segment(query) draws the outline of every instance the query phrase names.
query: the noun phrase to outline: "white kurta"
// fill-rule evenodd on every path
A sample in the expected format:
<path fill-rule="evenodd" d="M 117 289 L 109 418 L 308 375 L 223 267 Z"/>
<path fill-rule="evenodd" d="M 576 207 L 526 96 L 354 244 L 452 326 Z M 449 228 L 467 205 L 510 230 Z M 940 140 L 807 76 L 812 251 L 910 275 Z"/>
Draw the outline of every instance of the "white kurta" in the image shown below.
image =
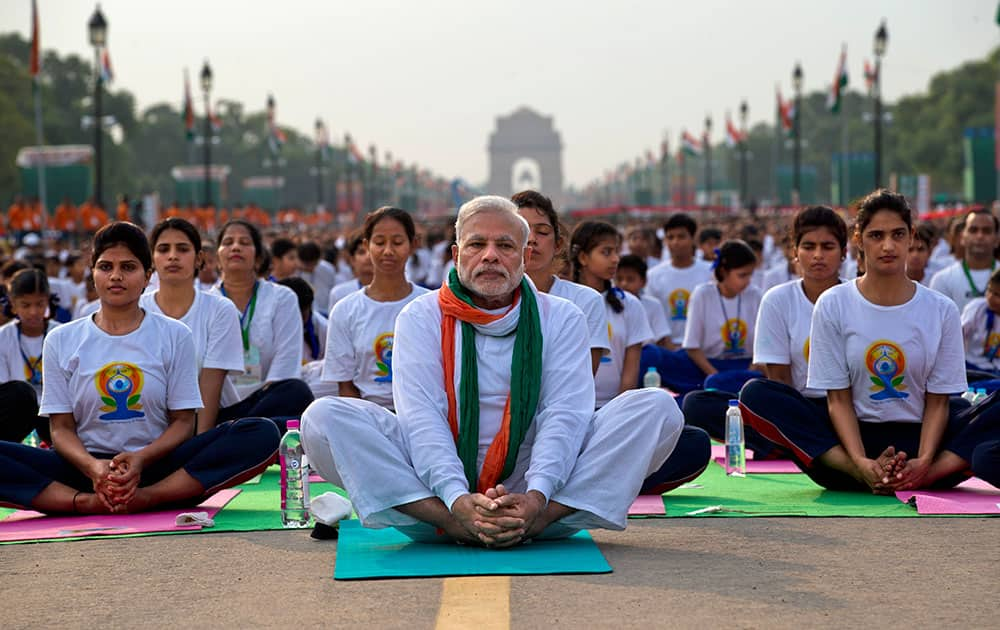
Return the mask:
<path fill-rule="evenodd" d="M 588 332 L 581 311 L 563 299 L 541 294 L 538 299 L 543 334 L 541 390 L 536 414 L 519 451 L 514 472 L 502 482 L 513 492 L 539 491 L 548 498 L 580 510 L 563 522 L 574 528 L 624 528 L 628 508 L 646 476 L 658 468 L 675 447 L 684 419 L 669 393 L 652 389 L 630 391 L 594 415 L 594 383 L 591 373 Z M 345 486 L 366 527 L 407 526 L 418 522 L 392 508 L 401 504 L 436 496 L 448 507 L 470 490 L 448 425 L 440 337 L 441 314 L 436 291 L 412 301 L 398 317 L 395 334 L 393 390 L 398 416 L 368 401 L 331 397 L 315 401 L 302 416 L 303 441 L 311 462 L 327 480 Z M 479 468 L 499 427 L 503 406 L 509 393 L 511 360 L 515 335 L 495 336 L 476 334 L 480 396 Z M 519 315 L 517 307 L 490 327 L 495 332 L 509 331 Z M 458 324 L 455 353 L 461 355 L 461 332 Z M 456 388 L 458 393 L 461 356 L 456 356 Z"/>

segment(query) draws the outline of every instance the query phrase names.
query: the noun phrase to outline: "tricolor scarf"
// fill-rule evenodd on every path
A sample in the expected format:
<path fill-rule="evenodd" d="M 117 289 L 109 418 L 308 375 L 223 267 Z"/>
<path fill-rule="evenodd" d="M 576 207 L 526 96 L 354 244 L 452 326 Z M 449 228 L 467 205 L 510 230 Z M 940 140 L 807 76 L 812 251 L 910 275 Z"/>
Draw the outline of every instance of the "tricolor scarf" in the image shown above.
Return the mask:
<path fill-rule="evenodd" d="M 442 350 L 445 386 L 448 404 L 448 421 L 470 488 L 482 493 L 495 486 L 513 472 L 520 446 L 533 420 L 539 397 L 541 377 L 542 338 L 538 305 L 532 288 L 524 278 L 515 293 L 511 307 L 503 314 L 488 314 L 476 307 L 459 281 L 456 270 L 452 269 L 446 282 L 439 291 L 439 304 L 442 314 Z M 475 345 L 476 325 L 483 327 L 502 318 L 520 303 L 511 366 L 511 389 L 505 405 L 501 427 L 488 450 L 481 474 L 477 475 L 479 428 L 479 407 L 478 360 Z M 462 336 L 461 367 L 459 387 L 461 408 L 456 400 L 455 384 L 455 333 L 457 321 L 461 322 Z"/>

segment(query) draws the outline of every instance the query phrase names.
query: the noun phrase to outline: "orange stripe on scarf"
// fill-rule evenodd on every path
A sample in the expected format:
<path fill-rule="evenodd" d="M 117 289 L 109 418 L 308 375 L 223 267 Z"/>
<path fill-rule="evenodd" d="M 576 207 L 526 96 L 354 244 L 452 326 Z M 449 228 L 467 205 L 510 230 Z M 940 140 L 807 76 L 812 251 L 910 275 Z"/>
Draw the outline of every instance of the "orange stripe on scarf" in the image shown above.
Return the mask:
<path fill-rule="evenodd" d="M 441 331 L 442 337 L 442 353 L 445 387 L 448 405 L 448 423 L 457 444 L 459 434 L 458 409 L 454 382 L 455 362 L 455 332 L 458 321 L 483 325 L 499 320 L 517 305 L 520 295 L 520 289 L 515 290 L 514 299 L 509 309 L 501 314 L 489 314 L 464 302 L 453 293 L 445 282 L 439 290 L 439 303 L 442 313 Z M 510 438 L 510 394 L 509 392 L 503 412 L 501 427 L 489 448 L 479 478 L 477 491 L 481 493 L 497 485 L 507 456 Z"/>

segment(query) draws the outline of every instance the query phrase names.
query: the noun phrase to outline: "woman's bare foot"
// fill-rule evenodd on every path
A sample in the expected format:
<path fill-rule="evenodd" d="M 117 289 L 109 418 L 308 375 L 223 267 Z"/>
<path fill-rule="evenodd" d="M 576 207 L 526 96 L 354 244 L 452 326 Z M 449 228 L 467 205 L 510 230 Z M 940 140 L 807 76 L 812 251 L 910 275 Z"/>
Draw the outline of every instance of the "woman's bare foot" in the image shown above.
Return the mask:
<path fill-rule="evenodd" d="M 75 513 L 82 514 L 109 514 L 111 512 L 95 493 L 78 493 L 73 500 L 73 505 Z"/>

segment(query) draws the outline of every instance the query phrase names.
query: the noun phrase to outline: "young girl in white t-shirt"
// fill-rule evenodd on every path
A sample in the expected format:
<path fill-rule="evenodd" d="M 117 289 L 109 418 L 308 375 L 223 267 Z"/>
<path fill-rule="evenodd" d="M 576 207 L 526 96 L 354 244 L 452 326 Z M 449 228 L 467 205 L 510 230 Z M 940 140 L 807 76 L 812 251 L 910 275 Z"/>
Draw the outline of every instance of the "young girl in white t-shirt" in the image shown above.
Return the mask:
<path fill-rule="evenodd" d="M 570 262 L 572 267 L 573 281 L 589 287 L 603 294 L 608 322 L 608 334 L 611 347 L 611 354 L 602 358 L 596 376 L 596 404 L 599 409 L 617 395 L 639 386 L 639 364 L 642 345 L 652 341 L 652 335 L 643 306 L 636 297 L 613 286 L 611 282 L 615 275 L 620 257 L 621 236 L 614 226 L 603 222 L 586 221 L 577 225 L 572 234 L 570 244 Z"/>
<path fill-rule="evenodd" d="M 697 286 L 692 293 L 689 304 L 683 346 L 692 362 L 708 377 L 721 371 L 711 360 L 734 360 L 736 365 L 722 364 L 725 369 L 744 369 L 749 366 L 752 353 L 755 322 L 762 292 L 750 283 L 758 259 L 752 249 L 742 240 L 728 240 L 720 246 L 714 264 L 714 281 Z"/>
<path fill-rule="evenodd" d="M 323 365 L 322 380 L 337 384 L 339 396 L 366 399 L 394 411 L 392 391 L 392 351 L 396 317 L 407 304 L 427 290 L 407 280 L 405 269 L 413 251 L 416 235 L 413 219 L 404 209 L 383 207 L 367 215 L 364 224 L 364 248 L 368 251 L 374 271 L 371 283 L 337 302 L 332 311 L 327 329 L 326 354 Z"/>
<path fill-rule="evenodd" d="M 790 251 L 791 259 L 801 278 L 777 285 L 763 295 L 757 317 L 755 329 L 753 362 L 762 366 L 766 379 L 749 380 L 738 392 L 745 413 L 752 412 L 768 417 L 782 411 L 770 404 L 775 395 L 790 395 L 792 391 L 798 392 L 816 407 L 816 413 L 826 415 L 825 391 L 813 390 L 806 387 L 810 326 L 815 302 L 822 293 L 839 283 L 839 268 L 846 255 L 847 229 L 845 222 L 834 210 L 825 206 L 811 206 L 800 211 L 794 219 Z M 686 421 L 706 429 L 716 439 L 724 441 L 724 420 L 728 399 L 736 397 L 734 393 L 709 390 L 690 393 L 683 401 Z M 758 458 L 788 458 L 788 452 L 749 427 L 745 427 L 746 442 Z"/>
<path fill-rule="evenodd" d="M 50 441 L 47 419 L 37 417 L 38 401 L 42 391 L 42 363 L 44 338 L 58 324 L 48 319 L 51 302 L 48 280 L 43 270 L 30 268 L 20 270 L 12 277 L 7 294 L 10 309 L 14 319 L 0 327 L 0 411 L 4 417 L 0 424 L 0 440 L 20 442 L 37 428 L 40 439 Z"/>
<path fill-rule="evenodd" d="M 201 267 L 205 264 L 199 231 L 183 218 L 171 217 L 156 225 L 151 234 L 154 267 L 159 277 L 159 286 L 155 291 L 143 293 L 139 304 L 149 312 L 161 314 L 181 321 L 192 331 L 199 385 L 203 406 L 197 415 L 198 433 L 204 432 L 216 425 L 224 388 L 233 388 L 226 378 L 230 374 L 238 375 L 243 372 L 242 349 L 238 314 L 232 302 L 216 294 L 199 291 L 196 285 Z"/>
<path fill-rule="evenodd" d="M 279 436 L 273 424 L 263 419 L 246 419 L 221 425 L 194 437 L 195 411 L 201 407 L 191 330 L 179 322 L 141 309 L 138 303 L 153 268 L 147 239 L 140 228 L 130 223 L 114 222 L 100 229 L 94 237 L 92 271 L 101 306 L 96 314 L 56 328 L 45 337 L 41 413 L 50 417 L 53 449 L 42 449 L 0 441 L 0 504 L 51 513 L 79 513 L 140 512 L 166 504 L 195 504 L 219 489 L 238 484 L 264 470 L 276 454 Z"/>
<path fill-rule="evenodd" d="M 950 396 L 966 390 L 964 354 L 958 309 L 952 301 L 906 277 L 905 265 L 913 230 L 910 208 L 901 194 L 878 189 L 860 203 L 854 234 L 865 260 L 865 276 L 828 289 L 817 300 L 812 318 L 806 388 L 827 392 L 828 420 L 796 390 L 772 396 L 765 407 L 743 417 L 754 430 L 789 450 L 792 457 L 814 481 L 830 489 L 870 491 L 881 495 L 917 488 L 954 486 L 972 471 L 989 480 L 997 480 L 997 468 L 985 445 L 1000 439 L 1000 407 L 993 396 L 966 413 Z M 744 400 L 744 408 L 754 409 L 754 401 Z"/>
<path fill-rule="evenodd" d="M 558 216 L 548 198 L 535 191 L 523 191 L 513 196 L 512 200 L 518 207 L 518 214 L 527 221 L 529 226 L 529 236 L 525 253 L 525 272 L 538 290 L 571 301 L 582 311 L 586 319 L 589 333 L 592 370 L 596 374 L 602 357 L 610 352 L 610 342 L 608 334 L 608 320 L 601 294 L 593 289 L 558 277 L 554 273 L 563 263 L 562 259 L 557 260 L 557 254 L 563 251 L 565 241 Z"/>

